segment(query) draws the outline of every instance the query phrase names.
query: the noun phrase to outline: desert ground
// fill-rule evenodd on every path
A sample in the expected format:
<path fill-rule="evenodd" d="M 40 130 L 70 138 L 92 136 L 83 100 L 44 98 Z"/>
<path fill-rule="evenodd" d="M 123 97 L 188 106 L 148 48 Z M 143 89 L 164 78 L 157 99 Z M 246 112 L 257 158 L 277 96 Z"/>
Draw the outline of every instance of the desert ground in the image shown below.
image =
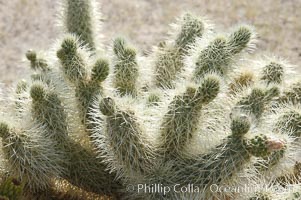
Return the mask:
<path fill-rule="evenodd" d="M 101 32 L 105 37 L 105 45 L 109 45 L 114 37 L 122 35 L 131 40 L 142 52 L 148 51 L 155 45 L 165 38 L 169 29 L 169 25 L 178 16 L 186 11 L 190 11 L 201 16 L 205 16 L 213 22 L 218 30 L 229 30 L 231 27 L 241 23 L 245 23 L 254 25 L 258 33 L 257 53 L 269 54 L 271 52 L 288 60 L 301 72 L 301 0 L 196 0 L 129 0 L 125 1 L 119 0 L 98 0 L 102 14 L 103 23 Z M 0 0 L 0 82 L 10 86 L 18 79 L 25 77 L 29 72 L 29 68 L 24 55 L 28 49 L 34 49 L 40 51 L 49 49 L 60 31 L 56 23 L 57 5 L 60 0 Z"/>

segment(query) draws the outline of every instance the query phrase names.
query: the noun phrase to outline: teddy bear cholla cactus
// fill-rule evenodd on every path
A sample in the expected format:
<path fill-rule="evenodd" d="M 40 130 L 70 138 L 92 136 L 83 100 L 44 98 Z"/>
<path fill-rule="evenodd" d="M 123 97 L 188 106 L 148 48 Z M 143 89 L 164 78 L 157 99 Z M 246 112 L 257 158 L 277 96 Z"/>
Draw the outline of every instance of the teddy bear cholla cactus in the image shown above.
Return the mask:
<path fill-rule="evenodd" d="M 292 196 L 297 191 L 293 191 L 277 196 L 270 192 L 278 185 L 284 189 L 291 185 L 298 189 L 299 185 L 297 165 L 300 160 L 301 87 L 299 82 L 287 84 L 286 77 L 296 76 L 285 62 L 275 58 L 265 58 L 259 62 L 244 58 L 254 49 L 255 33 L 250 26 L 241 25 L 224 35 L 218 35 L 206 20 L 188 13 L 183 15 L 174 26 L 170 39 L 160 44 L 148 58 L 142 56 L 122 38 L 115 39 L 107 54 L 99 48 L 95 30 L 98 16 L 95 12 L 95 2 L 91 0 L 65 0 L 63 7 L 62 23 L 66 32 L 45 58 L 30 50 L 26 55 L 35 73 L 27 83 L 22 81 L 17 85 L 15 94 L 3 100 L 8 106 L 2 106 L 0 131 L 5 168 L 2 170 L 25 183 L 25 191 L 36 195 L 47 194 L 56 187 L 63 187 L 58 182 L 66 182 L 88 192 L 120 198 L 139 199 L 274 199 Z M 213 192 L 211 186 L 238 188 L 245 185 L 254 188 L 264 180 L 267 189 L 258 188 L 249 192 L 221 191 Z M 172 188 L 169 193 L 150 192 L 139 189 L 140 184 L 151 187 L 158 185 Z M 194 184 L 196 191 L 179 191 L 180 187 L 184 188 Z M 132 191 L 127 191 L 127 185 L 133 186 Z"/>

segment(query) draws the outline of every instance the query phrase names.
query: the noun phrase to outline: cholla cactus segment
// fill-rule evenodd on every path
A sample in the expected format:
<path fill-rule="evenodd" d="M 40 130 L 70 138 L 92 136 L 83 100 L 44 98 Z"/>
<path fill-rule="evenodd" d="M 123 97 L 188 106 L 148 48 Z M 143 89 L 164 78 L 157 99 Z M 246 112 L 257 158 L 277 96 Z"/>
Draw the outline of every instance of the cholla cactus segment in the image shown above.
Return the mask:
<path fill-rule="evenodd" d="M 249 131 L 250 125 L 244 115 L 236 118 L 232 121 L 232 127 L 233 133 L 223 141 L 223 143 L 214 148 L 213 151 L 201 156 L 201 158 L 185 159 L 183 166 L 180 167 L 179 174 L 176 180 L 184 184 L 195 183 L 193 184 L 199 185 L 209 191 L 209 186 L 212 184 L 216 184 L 218 185 L 225 181 L 230 179 L 235 174 L 242 170 L 245 165 L 249 160 L 251 155 L 247 149 L 245 143 L 244 135 Z M 235 124 L 241 124 L 244 126 L 238 131 Z M 217 170 L 210 170 L 214 168 Z"/>
<path fill-rule="evenodd" d="M 75 82 L 84 79 L 86 76 L 86 70 L 87 66 L 86 62 L 83 57 L 83 56 L 78 53 L 78 47 L 79 49 L 78 43 L 76 38 L 72 36 L 68 37 L 66 37 L 63 41 L 61 45 L 61 49 L 57 51 L 57 55 L 61 62 L 64 72 L 70 81 Z"/>
<path fill-rule="evenodd" d="M 238 116 L 240 117 L 235 116 L 232 120 L 231 125 L 231 130 L 233 135 L 236 136 L 240 136 L 246 134 L 249 130 L 251 125 L 249 119 L 248 120 L 247 116 Z"/>
<path fill-rule="evenodd" d="M 280 131 L 285 133 L 289 133 L 296 137 L 300 137 L 301 135 L 301 113 L 297 111 L 293 110 L 289 111 L 288 111 L 282 114 L 276 125 L 276 130 L 280 130 Z"/>
<path fill-rule="evenodd" d="M 239 53 L 244 49 L 247 48 L 249 43 L 250 43 L 253 36 L 252 30 L 251 27 L 246 26 L 242 26 L 240 27 L 239 27 L 229 36 L 228 43 L 230 54 L 235 55 Z"/>
<path fill-rule="evenodd" d="M 258 157 L 266 157 L 264 156 L 270 155 L 270 153 L 276 150 L 282 150 L 285 146 L 285 145 L 284 141 L 278 140 L 272 140 L 267 138 L 267 136 L 263 135 L 258 135 L 260 136 L 256 136 L 246 143 L 246 147 L 251 154 Z"/>
<path fill-rule="evenodd" d="M 63 41 L 61 47 L 61 49 L 57 51 L 57 55 L 61 62 L 62 68 L 66 78 L 75 86 L 75 96 L 77 100 L 79 107 L 79 111 L 81 114 L 82 121 L 84 125 L 89 126 L 87 119 L 90 119 L 88 113 L 89 108 L 93 100 L 100 94 L 102 89 L 101 84 L 108 76 L 109 66 L 108 62 L 104 59 L 98 59 L 92 67 L 92 72 L 90 75 L 88 72 L 88 67 L 87 60 L 90 56 L 89 55 L 89 51 L 80 45 L 76 37 L 71 35 L 67 35 Z"/>
<path fill-rule="evenodd" d="M 282 82 L 283 80 L 284 70 L 282 65 L 274 62 L 271 62 L 271 63 L 264 67 L 263 71 L 263 75 L 261 79 L 265 81 L 267 84 L 274 83 L 278 84 Z"/>
<path fill-rule="evenodd" d="M 65 159 L 61 162 L 57 162 L 56 164 L 61 166 L 64 170 L 61 177 L 66 179 L 76 186 L 83 188 L 88 191 L 97 192 L 105 194 L 110 194 L 114 190 L 120 187 L 117 183 L 111 183 L 115 179 L 114 174 L 110 175 L 105 173 L 106 166 L 95 158 L 97 157 L 93 151 L 78 144 L 68 137 L 68 124 L 65 111 L 61 101 L 56 93 L 52 91 L 49 91 L 42 85 L 36 83 L 32 85 L 30 93 L 33 100 L 32 112 L 35 118 L 45 125 L 45 129 L 49 132 L 42 136 L 49 138 L 54 142 L 53 147 L 53 151 L 60 152 Z"/>
<path fill-rule="evenodd" d="M 228 69 L 231 62 L 234 58 L 234 56 L 241 52 L 242 50 L 247 48 L 252 41 L 253 33 L 249 27 L 242 26 L 233 32 L 228 38 L 222 37 L 218 37 L 211 41 L 208 46 L 199 53 L 196 63 L 196 68 L 193 76 L 197 79 L 202 77 L 206 74 L 212 72 L 217 73 L 220 75 L 225 75 Z"/>
<path fill-rule="evenodd" d="M 137 91 L 138 66 L 136 58 L 136 52 L 133 48 L 128 46 L 122 38 L 117 38 L 114 42 L 113 50 L 116 56 L 114 64 L 114 87 L 117 88 L 118 92 L 122 95 L 136 95 Z"/>
<path fill-rule="evenodd" d="M 86 45 L 93 50 L 97 49 L 96 48 L 96 32 L 97 24 L 95 23 L 101 23 L 95 21 L 99 19 L 98 18 L 96 11 L 95 13 L 95 8 L 93 7 L 95 3 L 94 0 L 64 0 L 63 6 L 64 12 L 63 21 L 63 25 L 66 30 L 66 32 L 74 34 L 78 36 Z"/>
<path fill-rule="evenodd" d="M 277 152 L 283 149 L 285 145 L 283 141 L 273 139 L 263 136 L 256 136 L 250 139 L 246 138 L 245 136 L 249 131 L 250 123 L 245 115 L 234 117 L 231 124 L 232 133 L 223 142 L 223 143 L 215 147 L 213 151 L 201 156 L 200 158 L 192 158 L 184 159 L 184 164 L 180 165 L 177 176 L 179 182 L 186 184 L 193 183 L 201 186 L 205 190 L 209 190 L 211 184 L 215 184 L 219 185 L 225 183 L 231 183 L 238 173 L 240 173 L 250 162 L 251 156 L 257 156 L 264 157 L 271 154 L 273 152 Z M 204 198 L 208 198 L 214 194 L 210 194 Z M 239 124 L 241 124 L 241 128 L 237 128 Z M 213 167 L 217 170 L 212 170 Z"/>
<path fill-rule="evenodd" d="M 195 133 L 197 128 L 198 121 L 200 117 L 200 111 L 203 105 L 207 104 L 214 99 L 217 95 L 219 91 L 220 87 L 219 79 L 214 76 L 207 76 L 198 88 L 188 87 L 183 95 L 176 96 L 170 104 L 168 113 L 165 114 L 162 125 L 162 129 L 160 135 L 160 144 L 159 148 L 162 149 L 162 154 L 166 157 L 172 156 L 176 156 L 182 153 L 184 148 L 189 142 Z"/>
<path fill-rule="evenodd" d="M 91 81 L 96 82 L 101 83 L 102 82 L 106 79 L 109 74 L 109 65 L 108 61 L 103 59 L 98 59 L 100 60 L 97 60 L 92 69 Z"/>
<path fill-rule="evenodd" d="M 159 51 L 155 59 L 155 84 L 160 87 L 167 88 L 172 88 L 179 72 L 181 72 L 184 66 L 184 57 L 188 55 L 188 51 L 190 47 L 194 44 L 197 39 L 202 37 L 204 30 L 204 22 L 199 18 L 189 13 L 185 13 L 179 21 L 179 24 L 176 25 L 179 32 L 176 35 L 176 40 L 164 45 L 159 46 Z"/>
<path fill-rule="evenodd" d="M 254 136 L 256 137 L 251 139 L 249 144 L 246 144 L 249 152 L 254 155 L 256 156 L 260 156 L 264 157 L 268 155 L 269 153 L 267 143 L 267 137 L 262 135 L 263 136 Z"/>
<path fill-rule="evenodd" d="M 101 99 L 103 100 L 101 101 L 99 106 L 100 110 L 104 115 L 111 116 L 115 113 L 116 109 L 116 106 L 114 101 L 112 100 L 114 99 L 108 98 L 103 98 L 105 99 Z"/>
<path fill-rule="evenodd" d="M 203 22 L 199 17 L 195 16 L 190 13 L 185 13 L 180 21 L 180 30 L 176 38 L 175 42 L 175 46 L 177 46 L 181 52 L 185 53 L 185 49 L 186 51 L 189 47 L 189 45 L 191 45 L 195 42 L 197 38 L 201 38 L 203 34 L 204 30 L 204 26 Z"/>
<path fill-rule="evenodd" d="M 266 108 L 269 103 L 273 98 L 278 96 L 279 94 L 279 89 L 276 87 L 273 87 L 264 89 L 260 88 L 253 88 L 249 95 L 248 95 L 244 97 L 237 103 L 237 107 L 248 112 L 249 113 L 253 114 L 256 118 L 259 118 L 267 108 Z"/>
<path fill-rule="evenodd" d="M 44 71 L 49 69 L 46 60 L 42 58 L 38 58 L 35 51 L 30 50 L 28 51 L 27 51 L 26 55 L 27 59 L 31 62 L 31 68 L 35 70 L 38 69 L 44 70 Z"/>
<path fill-rule="evenodd" d="M 113 154 L 112 158 L 105 158 L 114 163 L 108 163 L 113 170 L 117 170 L 119 175 L 123 174 L 126 178 L 130 177 L 131 178 L 144 173 L 148 172 L 152 159 L 154 159 L 154 150 L 143 135 L 142 128 L 141 130 L 140 125 L 132 112 L 128 111 L 123 111 L 118 108 L 115 104 L 111 98 L 104 98 L 101 102 L 100 108 L 101 112 L 107 117 L 104 117 L 105 122 L 105 126 L 103 130 L 107 141 L 107 145 L 106 149 L 111 150 L 112 154 Z M 110 156 L 110 152 L 103 152 L 104 157 Z"/>
<path fill-rule="evenodd" d="M 227 42 L 225 38 L 221 37 L 214 39 L 200 54 L 196 63 L 195 76 L 197 78 L 201 77 L 208 73 L 212 72 L 217 73 L 223 76 L 226 72 L 226 68 L 223 67 L 223 65 L 227 65 L 230 60 L 230 55 L 227 46 Z"/>
<path fill-rule="evenodd" d="M 292 84 L 290 87 L 285 90 L 284 91 L 282 95 L 280 96 L 279 101 L 280 102 L 286 103 L 290 102 L 294 104 L 300 104 L 301 100 L 301 82 L 299 82 Z"/>
<path fill-rule="evenodd" d="M 21 182 L 14 178 L 10 177 L 7 178 L 1 183 L 0 188 L 0 199 L 6 200 L 21 200 L 22 196 L 22 195 L 24 184 L 21 183 Z"/>
<path fill-rule="evenodd" d="M 31 88 L 30 94 L 33 100 L 39 101 L 40 100 L 44 99 L 44 98 L 46 94 L 45 88 L 41 85 L 35 84 L 37 85 L 33 85 Z"/>
<path fill-rule="evenodd" d="M 204 78 L 203 82 L 202 82 L 200 87 L 198 89 L 197 94 L 200 98 L 200 103 L 205 104 L 207 104 L 213 100 L 217 95 L 220 89 L 220 82 L 218 76 L 214 76 L 208 75 L 208 76 Z"/>
<path fill-rule="evenodd" d="M 172 88 L 174 84 L 173 82 L 176 78 L 177 73 L 183 68 L 184 64 L 182 59 L 179 55 L 178 50 L 173 47 L 167 47 L 160 51 L 163 51 L 157 56 L 156 65 L 155 63 L 156 71 L 156 78 L 155 82 L 156 86 L 164 88 Z"/>
<path fill-rule="evenodd" d="M 87 122 L 88 119 L 92 120 L 89 115 L 89 109 L 90 107 L 97 95 L 99 95 L 101 91 L 101 87 L 99 83 L 94 81 L 82 81 L 84 82 L 80 82 L 76 85 L 75 92 L 75 96 L 76 96 L 80 114 L 81 114 L 81 118 L 84 125 L 89 126 L 89 122 Z"/>
<path fill-rule="evenodd" d="M 0 133 L 2 138 L 3 146 L 3 150 L 5 155 L 9 162 L 9 167 L 13 176 L 14 176 L 25 182 L 28 187 L 33 191 L 44 190 L 51 186 L 51 177 L 55 177 L 59 175 L 63 169 L 56 163 L 61 159 L 60 154 L 50 150 L 53 148 L 54 143 L 50 140 L 41 136 L 37 135 L 37 131 L 41 133 L 45 131 L 41 127 L 30 130 L 19 130 L 19 131 L 9 128 L 7 124 L 1 122 L 0 127 Z"/>
<path fill-rule="evenodd" d="M 66 116 L 64 109 L 60 100 L 55 92 L 48 92 L 44 86 L 40 84 L 32 84 L 30 92 L 32 99 L 32 111 L 33 115 L 36 119 L 38 121 L 46 126 L 49 132 L 53 137 L 57 137 L 56 142 L 61 140 L 68 135 Z"/>

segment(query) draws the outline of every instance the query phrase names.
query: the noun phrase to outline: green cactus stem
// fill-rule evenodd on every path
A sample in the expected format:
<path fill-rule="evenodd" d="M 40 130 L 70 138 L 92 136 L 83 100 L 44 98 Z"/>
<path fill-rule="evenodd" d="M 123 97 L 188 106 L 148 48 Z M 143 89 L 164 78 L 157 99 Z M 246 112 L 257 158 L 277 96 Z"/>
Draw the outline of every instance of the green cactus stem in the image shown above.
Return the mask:
<path fill-rule="evenodd" d="M 138 66 L 136 58 L 136 52 L 133 48 L 128 46 L 122 38 L 117 38 L 116 40 L 115 38 L 113 49 L 115 54 L 114 73 L 114 87 L 117 88 L 118 92 L 122 95 L 131 95 L 135 96 L 137 93 L 137 84 L 138 70 Z"/>
<path fill-rule="evenodd" d="M 257 88 L 253 88 L 249 95 L 248 95 L 244 97 L 238 102 L 236 107 L 241 109 L 249 113 L 253 114 L 256 118 L 260 118 L 262 116 L 263 112 L 267 110 L 267 106 L 273 99 L 279 95 L 279 89 L 276 87 L 273 87 L 265 89 Z"/>
<path fill-rule="evenodd" d="M 173 88 L 173 82 L 176 78 L 177 74 L 183 69 L 184 65 L 183 59 L 187 54 L 190 47 L 195 42 L 197 38 L 201 38 L 203 34 L 204 30 L 204 24 L 202 20 L 197 17 L 192 15 L 193 14 L 186 13 L 182 18 L 179 25 L 180 27 L 179 33 L 176 36 L 175 42 L 170 45 L 160 45 L 160 50 L 156 58 L 155 63 L 155 68 L 156 72 L 155 83 L 158 87 L 167 88 Z"/>
<path fill-rule="evenodd" d="M 74 34 L 80 38 L 80 40 L 84 42 L 84 44 L 89 45 L 87 46 L 93 50 L 97 49 L 96 48 L 95 39 L 95 30 L 96 26 L 94 20 L 96 13 L 95 14 L 93 10 L 94 8 L 92 6 L 93 0 L 64 0 L 65 4 L 64 17 L 64 28 L 65 26 L 67 32 L 70 33 Z"/>
<path fill-rule="evenodd" d="M 29 50 L 28 52 L 27 50 L 26 56 L 28 60 L 29 60 L 31 64 L 31 68 L 34 70 L 40 69 L 40 70 L 44 71 L 49 70 L 49 68 L 46 60 L 42 58 L 38 58 L 35 51 L 31 50 Z"/>
<path fill-rule="evenodd" d="M 265 81 L 268 84 L 275 83 L 273 84 L 278 84 L 282 82 L 283 81 L 284 71 L 284 67 L 280 64 L 273 62 L 270 63 L 264 67 L 261 79 Z"/>
<path fill-rule="evenodd" d="M 62 163 L 56 163 L 64 169 L 63 177 L 71 183 L 88 191 L 103 194 L 112 194 L 116 190 L 120 187 L 119 183 L 114 181 L 116 175 L 106 172 L 106 165 L 98 161 L 97 156 L 94 151 L 77 143 L 68 137 L 68 124 L 64 108 L 58 96 L 53 91 L 47 91 L 47 89 L 40 85 L 36 84 L 31 87 L 31 96 L 33 100 L 33 104 L 32 109 L 37 121 L 38 120 L 45 125 L 49 133 L 45 136 L 52 139 L 57 144 L 53 147 L 55 151 L 62 153 L 65 158 Z"/>
<path fill-rule="evenodd" d="M 104 98 L 100 104 L 100 109 L 102 113 L 106 116 L 104 120 L 106 121 L 105 133 L 109 144 L 111 148 L 117 163 L 110 167 L 120 170 L 122 168 L 127 177 L 133 177 L 135 173 L 142 174 L 150 170 L 149 168 L 152 160 L 154 157 L 154 150 L 152 149 L 150 144 L 148 144 L 146 138 L 142 135 L 142 131 L 139 124 L 135 118 L 134 114 L 129 111 L 122 111 L 115 105 L 114 101 L 110 98 Z M 118 169 L 118 165 L 120 166 L 120 169 Z"/>
<path fill-rule="evenodd" d="M 161 153 L 166 158 L 180 155 L 184 148 L 192 138 L 197 129 L 197 123 L 199 119 L 200 115 L 200 111 L 203 105 L 207 104 L 214 99 L 217 95 L 219 91 L 220 87 L 219 79 L 214 76 L 207 76 L 202 83 L 200 87 L 194 88 L 188 87 L 183 95 L 176 96 L 172 102 L 170 103 L 169 110 L 166 114 L 163 120 L 161 133 L 160 134 L 160 142 L 159 149 L 163 149 Z"/>
<path fill-rule="evenodd" d="M 218 37 L 209 43 L 209 45 L 198 54 L 198 58 L 196 62 L 196 66 L 194 74 L 194 77 L 196 80 L 200 78 L 209 73 L 216 73 L 222 76 L 226 74 L 230 64 L 233 59 L 233 57 L 239 53 L 248 46 L 251 41 L 252 35 L 253 33 L 249 27 L 241 26 L 231 34 L 228 38 L 222 37 Z"/>
<path fill-rule="evenodd" d="M 279 98 L 278 102 L 283 103 L 288 103 L 299 104 L 301 101 L 301 82 L 297 82 L 293 84 L 288 88 L 287 88 Z"/>

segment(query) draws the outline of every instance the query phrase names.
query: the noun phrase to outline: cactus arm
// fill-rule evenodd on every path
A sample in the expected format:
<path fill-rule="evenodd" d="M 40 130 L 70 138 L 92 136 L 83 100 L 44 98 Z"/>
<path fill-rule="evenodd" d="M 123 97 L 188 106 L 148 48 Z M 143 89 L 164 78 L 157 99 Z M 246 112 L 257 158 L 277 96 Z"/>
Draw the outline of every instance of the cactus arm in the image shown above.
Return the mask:
<path fill-rule="evenodd" d="M 94 121 L 89 114 L 89 110 L 94 100 L 96 100 L 98 95 L 101 94 L 101 83 L 105 80 L 108 75 L 109 71 L 109 65 L 107 60 L 103 59 L 98 59 L 95 63 L 92 68 L 92 73 L 89 75 L 87 71 L 88 67 L 84 57 L 79 51 L 82 50 L 79 45 L 75 37 L 71 36 L 67 36 L 63 41 L 61 47 L 62 48 L 57 51 L 57 55 L 61 62 L 63 71 L 66 77 L 75 87 L 75 96 L 77 100 L 79 111 L 83 124 L 86 126 L 87 130 L 91 128 L 91 123 L 87 122 L 90 120 Z M 89 135 L 91 133 L 88 131 Z"/>
<path fill-rule="evenodd" d="M 301 101 L 301 82 L 297 82 L 293 84 L 289 87 L 290 88 L 285 89 L 283 93 L 279 98 L 278 102 L 281 103 L 288 103 L 299 104 Z"/>
<path fill-rule="evenodd" d="M 121 95 L 130 95 L 135 96 L 137 93 L 137 85 L 138 69 L 138 65 L 136 59 L 136 50 L 126 45 L 125 41 L 121 38 L 116 38 L 118 39 L 115 39 L 113 48 L 115 55 L 114 76 L 114 86 L 118 91 Z"/>
<path fill-rule="evenodd" d="M 225 139 L 222 144 L 218 145 L 213 151 L 198 158 L 193 158 L 185 159 L 183 164 L 178 166 L 179 170 L 175 182 L 179 181 L 185 185 L 186 184 L 193 183 L 199 185 L 203 188 L 209 189 L 210 184 L 221 184 L 227 181 L 229 181 L 249 163 L 252 156 L 260 157 L 264 157 L 274 152 L 281 151 L 284 147 L 284 143 L 280 140 L 270 139 L 265 136 L 256 136 L 251 139 L 244 138 L 244 135 L 249 131 L 250 127 L 249 119 L 246 116 L 243 115 L 232 118 L 231 128 L 232 134 Z"/>
<path fill-rule="evenodd" d="M 161 154 L 166 158 L 180 155 L 184 148 L 189 142 L 193 136 L 197 129 L 197 123 L 200 117 L 200 111 L 203 105 L 207 104 L 214 99 L 217 95 L 219 91 L 219 79 L 214 76 L 207 76 L 204 80 L 200 87 L 196 89 L 194 88 L 187 88 L 185 94 L 178 96 L 177 95 L 171 103 L 169 110 L 166 114 L 163 120 L 161 133 L 160 134 L 160 140 L 161 142 L 158 148 L 162 150 Z"/>
<path fill-rule="evenodd" d="M 251 30 L 247 27 L 242 26 L 236 30 L 227 38 L 222 37 L 218 37 L 211 41 L 207 47 L 200 52 L 198 58 L 196 62 L 196 66 L 194 74 L 194 77 L 196 80 L 203 77 L 206 74 L 212 72 L 217 73 L 220 75 L 225 75 L 234 56 L 241 52 L 243 49 L 247 48 L 249 43 L 251 43 L 253 34 Z"/>
<path fill-rule="evenodd" d="M 93 50 L 97 49 L 96 48 L 95 39 L 95 24 L 93 24 L 95 19 L 95 13 L 93 13 L 92 0 L 64 0 L 64 8 L 64 28 L 65 26 L 67 32 L 70 33 L 77 35 L 86 45 Z"/>
<path fill-rule="evenodd" d="M 55 143 L 54 150 L 63 153 L 65 158 L 64 162 L 58 164 L 64 168 L 66 172 L 62 174 L 62 178 L 64 178 L 73 184 L 79 187 L 84 188 L 88 191 L 105 194 L 112 194 L 113 191 L 118 193 L 119 192 L 114 190 L 120 189 L 120 183 L 114 181 L 116 174 L 106 172 L 106 167 L 97 157 L 96 153 L 90 149 L 82 146 L 68 137 L 68 123 L 66 119 L 66 114 L 61 102 L 57 95 L 53 92 L 49 91 L 44 87 L 36 84 L 31 87 L 31 96 L 33 100 L 33 105 L 32 109 L 35 116 L 41 123 L 45 124 L 50 134 L 44 136 L 51 138 Z"/>
<path fill-rule="evenodd" d="M 52 141 L 38 136 L 36 132 L 42 131 L 36 127 L 36 130 L 15 130 L 11 128 L 10 129 L 6 123 L 0 123 L 0 133 L 2 138 L 3 146 L 3 151 L 5 155 L 9 162 L 10 172 L 16 177 L 22 180 L 23 183 L 24 181 L 29 189 L 34 192 L 38 191 L 42 191 L 46 189 L 51 186 L 51 177 L 59 176 L 63 169 L 55 162 L 61 161 L 62 157 L 57 153 L 51 150 L 53 143 Z"/>
<path fill-rule="evenodd" d="M 155 85 L 159 87 L 166 88 L 172 88 L 175 80 L 178 73 L 181 72 L 184 66 L 183 58 L 188 54 L 188 51 L 191 45 L 193 45 L 197 38 L 202 37 L 204 30 L 204 24 L 202 20 L 196 17 L 191 14 L 187 13 L 188 14 L 183 15 L 179 23 L 179 30 L 175 40 L 172 45 L 166 45 L 160 49 L 158 54 L 155 59 Z"/>
<path fill-rule="evenodd" d="M 107 147 L 113 152 L 109 153 L 102 153 L 107 155 L 113 154 L 113 158 L 117 161 L 110 167 L 114 170 L 117 170 L 117 174 L 123 174 L 128 178 L 137 178 L 134 176 L 140 176 L 144 174 L 149 171 L 154 158 L 154 151 L 151 147 L 151 145 L 146 139 L 143 135 L 143 133 L 133 113 L 126 111 L 122 111 L 115 105 L 114 101 L 110 98 L 103 98 L 100 104 L 100 108 L 101 112 L 105 115 L 104 119 L 105 129 L 104 129 L 107 142 L 108 142 Z M 99 150 L 102 151 L 106 150 Z"/>

